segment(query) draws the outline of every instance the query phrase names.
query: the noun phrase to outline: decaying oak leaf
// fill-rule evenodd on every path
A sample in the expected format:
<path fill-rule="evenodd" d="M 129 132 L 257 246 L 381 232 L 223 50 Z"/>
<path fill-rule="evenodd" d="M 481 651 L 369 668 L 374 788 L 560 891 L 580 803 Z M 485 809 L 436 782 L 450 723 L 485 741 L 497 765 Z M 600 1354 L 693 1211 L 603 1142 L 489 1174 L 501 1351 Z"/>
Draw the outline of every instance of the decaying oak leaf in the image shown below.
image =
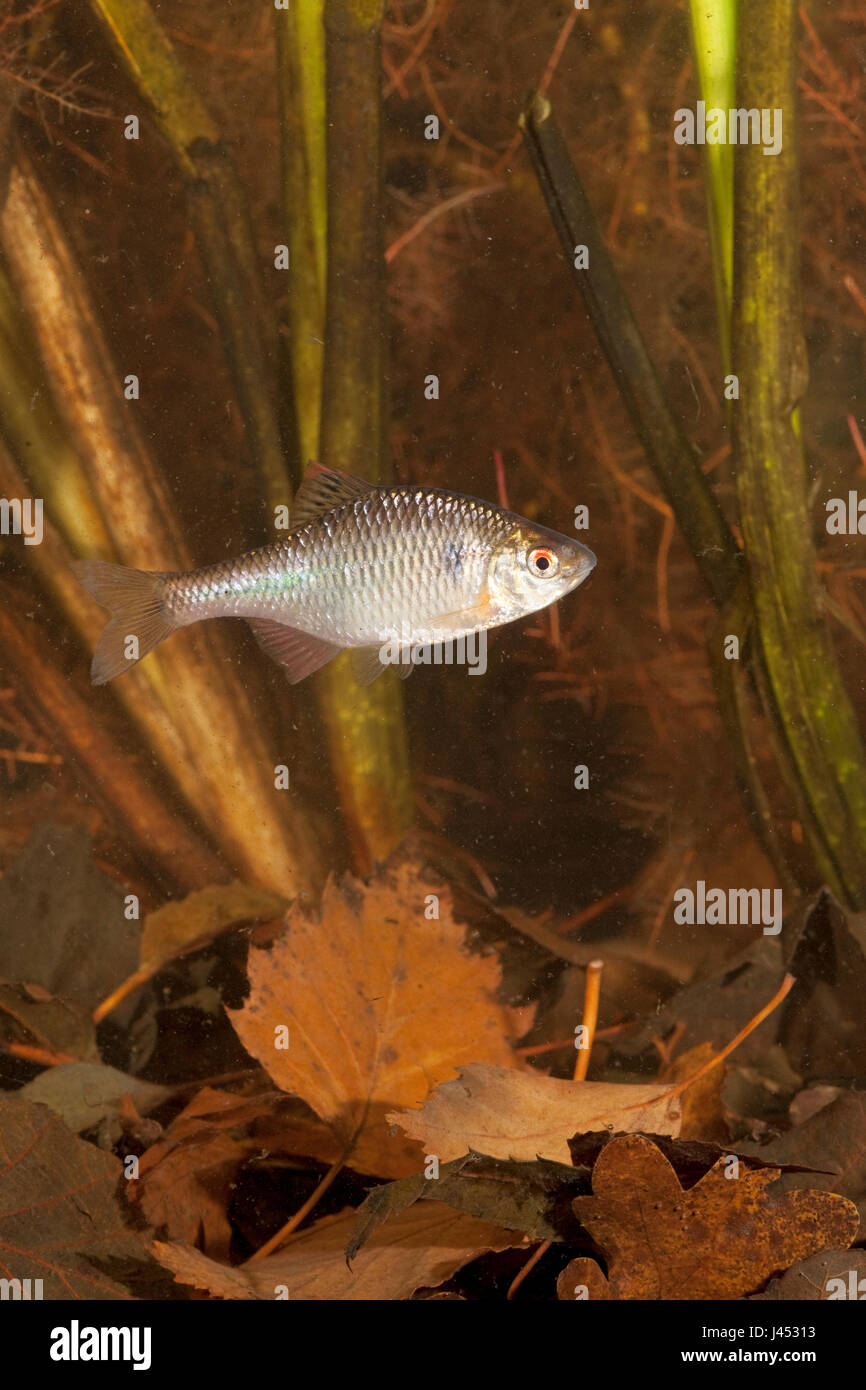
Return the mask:
<path fill-rule="evenodd" d="M 426 1151 L 447 1162 L 472 1150 L 497 1158 L 530 1161 L 540 1157 L 563 1163 L 570 1162 L 569 1138 L 577 1132 L 612 1128 L 620 1132 L 644 1130 L 676 1136 L 679 1130 L 680 1098 L 669 1099 L 670 1086 L 571 1081 L 490 1065 L 463 1066 L 458 1079 L 439 1086 L 420 1109 L 390 1114 L 387 1118 L 423 1144 Z"/>
<path fill-rule="evenodd" d="M 139 1177 L 125 1186 L 129 1201 L 138 1204 L 150 1227 L 174 1241 L 195 1244 L 213 1258 L 228 1258 L 232 1230 L 227 1211 L 238 1170 L 249 1159 L 266 1154 L 299 1154 L 330 1164 L 340 1157 L 340 1145 L 328 1128 L 295 1099 L 274 1093 L 246 1097 L 204 1087 L 139 1160 Z"/>
<path fill-rule="evenodd" d="M 496 958 L 469 954 L 465 948 L 465 930 L 452 919 L 448 889 L 437 889 L 434 917 L 430 885 L 405 862 L 362 885 L 351 878 L 327 884 L 318 915 L 296 903 L 287 914 L 287 932 L 268 950 L 252 950 L 249 961 L 250 997 L 242 1009 L 228 1013 L 243 1044 L 282 1089 L 301 1096 L 351 1150 L 350 1165 L 364 1172 L 397 1178 L 420 1168 L 423 1151 L 386 1128 L 383 1116 L 394 1106 L 420 1104 L 430 1089 L 470 1059 L 515 1065 L 509 1042 L 509 1011 L 495 999 L 501 973 Z"/>
<path fill-rule="evenodd" d="M 822 1186 L 814 1181 L 821 1171 L 799 1165 L 783 1165 L 734 1146 L 724 1146 L 697 1140 L 686 1140 L 645 1132 L 644 1137 L 652 1141 L 673 1167 L 684 1186 L 691 1187 L 701 1178 L 722 1158 L 736 1157 L 746 1168 L 771 1168 L 777 1171 L 808 1174 L 814 1180 L 807 1185 Z M 593 1168 L 602 1150 L 617 1137 L 606 1131 L 576 1134 L 568 1142 L 575 1167 Z"/>
<path fill-rule="evenodd" d="M 123 1174 L 120 1160 L 75 1136 L 49 1108 L 12 1097 L 0 1096 L 0 1275 L 9 1280 L 41 1280 L 43 1299 L 125 1300 L 132 1296 L 114 1275 L 125 1269 L 139 1271 L 151 1261 L 144 1242 L 124 1225 L 114 1192 Z"/>
<path fill-rule="evenodd" d="M 154 1250 L 157 1259 L 175 1274 L 177 1282 L 189 1284 L 223 1298 L 274 1300 L 407 1300 L 418 1288 L 439 1286 L 477 1256 L 523 1244 L 523 1237 L 435 1202 L 421 1201 L 399 1214 L 375 1234 L 349 1267 L 345 1252 L 357 1214 L 351 1210 L 323 1218 L 291 1240 L 285 1248 L 266 1258 L 233 1269 L 215 1262 L 188 1247 L 156 1242 Z"/>
<path fill-rule="evenodd" d="M 557 1279 L 557 1298 L 561 1301 L 608 1301 L 611 1297 L 610 1287 L 604 1274 L 597 1262 L 589 1257 L 578 1257 L 571 1261 L 560 1273 Z"/>
<path fill-rule="evenodd" d="M 779 1174 L 772 1168 L 748 1171 L 740 1164 L 738 1177 L 725 1176 L 730 1170 L 723 1158 L 691 1188 L 684 1191 L 672 1166 L 655 1145 L 641 1135 L 624 1135 L 605 1146 L 592 1172 L 593 1196 L 574 1199 L 576 1215 L 607 1257 L 610 1296 L 615 1299 L 734 1299 L 757 1291 L 770 1276 L 827 1247 L 848 1247 L 856 1236 L 859 1223 L 856 1207 L 844 1197 L 820 1192 L 791 1192 L 774 1199 L 765 1191 Z"/>
<path fill-rule="evenodd" d="M 145 916 L 140 946 L 140 963 L 142 967 L 155 967 L 241 923 L 267 920 L 282 915 L 288 901 L 268 891 L 234 880 L 226 884 L 210 885 L 179 900 L 170 902 Z"/>
<path fill-rule="evenodd" d="M 780 1181 L 780 1190 L 792 1190 L 805 1185 L 841 1194 L 856 1202 L 862 1219 L 866 1219 L 866 1091 L 846 1091 L 802 1123 L 765 1145 L 744 1145 L 745 1150 L 780 1166 L 809 1164 L 826 1172 L 813 1178 L 784 1173 Z"/>

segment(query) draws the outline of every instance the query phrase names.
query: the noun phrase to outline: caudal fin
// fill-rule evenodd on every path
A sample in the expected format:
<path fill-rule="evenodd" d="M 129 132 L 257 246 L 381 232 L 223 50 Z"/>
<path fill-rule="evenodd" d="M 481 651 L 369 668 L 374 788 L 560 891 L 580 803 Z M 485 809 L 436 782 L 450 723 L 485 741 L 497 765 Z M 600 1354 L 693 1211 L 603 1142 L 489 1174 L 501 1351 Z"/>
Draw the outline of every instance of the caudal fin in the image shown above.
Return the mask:
<path fill-rule="evenodd" d="M 75 564 L 75 572 L 80 582 L 101 605 L 111 610 L 113 614 L 100 635 L 91 664 L 91 679 L 94 684 L 103 684 L 126 671 L 174 630 L 175 625 L 165 613 L 163 603 L 163 574 L 146 572 L 98 561 L 82 561 Z"/>

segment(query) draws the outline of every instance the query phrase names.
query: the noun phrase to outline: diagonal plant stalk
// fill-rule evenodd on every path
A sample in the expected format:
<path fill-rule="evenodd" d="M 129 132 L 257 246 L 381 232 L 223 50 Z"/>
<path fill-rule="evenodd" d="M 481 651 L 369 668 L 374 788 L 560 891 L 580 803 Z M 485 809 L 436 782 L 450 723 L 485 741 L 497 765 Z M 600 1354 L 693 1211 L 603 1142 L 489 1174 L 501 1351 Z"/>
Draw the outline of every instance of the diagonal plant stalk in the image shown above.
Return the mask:
<path fill-rule="evenodd" d="M 815 869 L 794 860 L 775 828 L 768 795 L 762 783 L 751 742 L 747 655 L 752 654 L 759 691 L 765 692 L 760 653 L 749 640 L 752 615 L 746 574 L 728 525 L 699 467 L 697 457 L 680 430 L 651 361 L 587 197 L 545 99 L 534 98 L 520 120 L 538 181 L 570 265 L 577 245 L 588 246 L 588 268 L 573 272 L 634 426 L 723 619 L 710 635 L 710 665 L 715 679 L 720 710 L 732 746 L 735 770 L 753 827 L 783 883 L 814 886 Z M 841 892 L 841 887 L 804 800 L 797 773 L 783 742 L 777 739 L 774 746 L 781 771 L 807 828 L 818 874 Z M 722 633 L 739 633 L 743 651 L 743 662 L 722 660 L 714 645 Z"/>
<path fill-rule="evenodd" d="M 269 335 L 259 305 L 255 256 L 239 186 L 213 122 L 188 79 L 147 0 L 90 0 L 138 87 L 154 111 L 187 186 L 226 349 L 258 463 L 265 501 L 272 507 L 288 501 L 289 469 L 276 455 L 277 423 L 262 344 Z M 324 441 L 319 434 L 322 364 L 322 322 L 325 287 L 324 136 L 325 84 L 323 65 L 322 0 L 308 0 L 276 15 L 280 48 L 280 88 L 282 100 L 284 199 L 290 255 L 290 296 L 293 392 L 302 458 L 318 456 L 321 450 L 339 467 L 350 468 L 338 441 Z M 365 692 L 356 690 L 343 657 L 317 678 L 316 689 L 328 736 L 331 761 L 357 866 L 363 868 L 389 853 L 409 822 L 411 804 L 400 695 L 385 681 Z M 371 56 L 377 61 L 381 5 L 356 0 L 345 8 L 350 21 L 356 9 L 362 17 L 357 55 L 364 54 L 360 74 L 346 64 L 344 75 L 368 106 L 378 142 L 379 82 L 373 91 Z M 330 77 L 345 114 L 338 134 L 331 117 L 332 144 L 357 142 L 361 166 L 353 172 L 357 184 L 368 178 L 367 105 L 360 121 Z M 376 325 L 362 349 L 373 352 L 360 388 L 381 400 L 381 368 L 375 348 L 382 328 L 375 294 L 370 308 Z M 343 397 L 324 417 L 332 426 L 361 407 Z M 381 420 L 369 446 L 370 460 L 380 457 Z M 346 342 L 331 358 L 342 361 L 352 346 Z M 338 326 L 343 312 L 335 309 L 331 320 Z"/>
<path fill-rule="evenodd" d="M 196 235 L 220 327 L 223 347 L 233 376 L 244 421 L 250 453 L 261 480 L 262 501 L 272 508 L 290 503 L 290 483 L 275 410 L 275 380 L 268 355 L 264 351 L 266 315 L 261 284 L 260 259 L 255 248 L 245 196 L 217 128 L 189 80 L 147 0 L 90 0 L 91 5 L 145 100 L 151 108 L 183 178 L 195 224 Z"/>
<path fill-rule="evenodd" d="M 519 119 L 537 178 L 569 264 L 573 265 L 577 245 L 588 248 L 588 269 L 575 271 L 575 278 L 633 424 L 709 590 L 718 605 L 732 596 L 742 573 L 737 548 L 720 507 L 700 468 L 697 456 L 673 414 L 617 274 L 593 210 L 572 163 L 546 97 L 535 97 Z"/>
<path fill-rule="evenodd" d="M 811 533 L 805 463 L 792 415 L 807 385 L 807 363 L 800 319 L 799 276 L 799 186 L 796 110 L 796 0 L 742 0 L 738 106 L 783 112 L 783 147 L 776 156 L 766 157 L 760 144 L 746 144 L 737 151 L 732 361 L 739 380 L 739 402 L 734 412 L 738 494 L 757 634 L 767 678 L 766 695 L 795 768 L 825 855 L 851 905 L 866 905 L 866 760 L 857 720 L 840 673 L 824 619 Z"/>
<path fill-rule="evenodd" d="M 0 484 L 6 497 L 31 498 L 31 489 L 17 460 L 22 460 L 42 499 L 48 498 L 51 511 L 63 533 L 46 516 L 42 544 L 28 549 L 27 560 L 88 651 L 93 651 L 106 615 L 75 578 L 71 568 L 75 554 L 86 550 L 103 558 L 114 558 L 112 544 L 89 490 L 84 471 L 58 417 L 27 329 L 19 314 L 8 278 L 0 267 L 0 429 L 10 452 L 0 451 Z M 157 693 L 152 666 L 136 666 L 113 688 L 120 702 L 145 735 L 193 810 L 197 809 L 201 784 L 190 759 L 190 750 L 169 717 Z"/>
<path fill-rule="evenodd" d="M 55 707 L 56 679 L 50 652 L 39 652 L 40 642 L 30 642 L 35 651 L 33 663 L 23 659 L 25 650 L 12 642 L 0 645 L 12 658 L 18 651 L 17 671 L 69 753 L 88 772 L 100 798 L 118 823 L 127 824 L 144 860 L 149 851 L 181 888 L 189 890 L 225 877 L 226 868 L 201 836 L 189 828 L 138 775 L 125 747 L 125 766 L 119 764 L 114 736 L 100 724 L 101 712 L 92 700 L 85 707 L 69 686 L 70 711 Z M 145 736 L 146 744 L 158 753 L 163 768 L 172 769 L 177 787 L 185 794 L 190 810 L 196 813 L 200 784 L 187 748 L 141 668 L 135 667 L 117 688 L 121 703 Z M 45 591 L 53 598 L 89 652 L 103 627 L 104 613 L 79 584 L 72 571 L 73 556 L 49 518 L 44 518 L 42 543 L 26 550 L 27 559 Z M 33 501 L 29 487 L 8 448 L 0 440 L 0 496 Z M 0 338 L 0 418 L 4 422 L 10 360 L 8 344 Z M 41 426 L 50 409 L 43 404 L 30 418 L 29 441 L 46 456 Z M 40 675 L 40 661 L 49 663 L 48 675 Z M 61 505 L 60 510 L 75 516 L 75 508 Z M 55 438 L 63 438 L 58 424 Z"/>
<path fill-rule="evenodd" d="M 28 702 L 56 746 L 75 761 L 91 785 L 96 799 L 125 837 L 143 865 L 156 865 L 173 888 L 187 892 L 225 876 L 219 858 L 174 814 L 166 800 L 140 772 L 137 762 L 129 758 L 128 749 L 108 730 L 90 705 L 72 689 L 66 672 L 54 658 L 48 632 L 16 613 L 14 601 L 0 603 L 0 660 L 26 692 Z"/>
<path fill-rule="evenodd" d="M 720 348 L 724 372 L 730 371 L 730 319 L 733 289 L 734 183 L 734 147 L 728 143 L 705 145 L 702 153 L 705 162 L 708 210 L 715 284 Z M 700 94 L 708 109 L 719 108 L 727 111 L 735 106 L 738 0 L 690 0 L 691 31 Z"/>
<path fill-rule="evenodd" d="M 25 307 L 83 475 L 76 490 L 80 497 L 84 480 L 99 508 L 102 524 L 90 543 L 102 549 L 107 535 L 115 557 L 137 568 L 172 570 L 189 564 L 170 496 L 122 400 L 120 375 L 114 367 L 86 286 L 48 196 L 22 153 L 12 170 L 0 218 L 0 240 L 19 295 Z M 168 643 L 142 667 L 168 712 L 200 782 L 194 805 L 231 863 L 252 880 L 288 894 L 317 881 L 318 860 L 306 822 L 273 787 L 273 760 L 259 734 L 244 688 L 236 677 L 221 633 L 197 628 L 189 641 Z M 50 459 L 29 456 L 29 476 L 60 522 L 70 511 L 68 493 L 54 494 Z"/>

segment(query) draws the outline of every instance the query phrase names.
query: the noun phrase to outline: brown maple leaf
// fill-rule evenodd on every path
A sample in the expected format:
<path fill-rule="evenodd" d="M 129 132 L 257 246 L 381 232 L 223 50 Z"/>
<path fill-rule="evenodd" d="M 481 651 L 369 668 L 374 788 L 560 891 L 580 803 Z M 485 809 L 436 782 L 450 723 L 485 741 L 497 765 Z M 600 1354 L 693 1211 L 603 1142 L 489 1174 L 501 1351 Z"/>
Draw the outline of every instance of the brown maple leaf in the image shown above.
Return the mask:
<path fill-rule="evenodd" d="M 387 1130 L 384 1116 L 392 1107 L 419 1105 L 431 1089 L 469 1061 L 487 1061 L 511 1068 L 517 1064 L 509 1043 L 511 1012 L 496 999 L 501 977 L 497 958 L 467 952 L 465 928 L 453 921 L 448 889 L 432 890 L 410 864 L 402 863 L 363 885 L 350 878 L 327 884 L 318 914 L 296 902 L 288 912 L 286 933 L 269 949 L 252 951 L 249 962 L 250 997 L 242 1009 L 228 1013 L 241 1041 L 281 1089 L 301 1096 L 343 1141 L 351 1166 L 380 1176 L 400 1177 L 421 1167 L 423 1151 L 412 1142 Z"/>
<path fill-rule="evenodd" d="M 603 1149 L 592 1172 L 593 1196 L 577 1197 L 573 1204 L 575 1214 L 607 1256 L 609 1296 L 616 1299 L 733 1299 L 757 1291 L 771 1275 L 825 1248 L 848 1248 L 856 1235 L 859 1223 L 856 1206 L 840 1195 L 813 1191 L 786 1192 L 774 1200 L 765 1190 L 779 1175 L 778 1169 L 747 1170 L 741 1163 L 736 1170 L 723 1158 L 691 1188 L 684 1191 L 673 1167 L 656 1146 L 642 1135 L 618 1136 Z M 559 1287 L 575 1281 L 563 1270 Z"/>

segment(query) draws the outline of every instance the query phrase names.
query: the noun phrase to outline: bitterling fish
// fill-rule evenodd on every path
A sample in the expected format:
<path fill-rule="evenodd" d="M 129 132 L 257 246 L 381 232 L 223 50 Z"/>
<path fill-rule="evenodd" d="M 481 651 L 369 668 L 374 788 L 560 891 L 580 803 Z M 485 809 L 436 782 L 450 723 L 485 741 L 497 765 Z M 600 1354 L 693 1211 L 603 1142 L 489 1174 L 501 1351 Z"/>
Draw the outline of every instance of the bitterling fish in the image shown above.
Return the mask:
<path fill-rule="evenodd" d="M 444 490 L 417 486 L 377 486 L 318 464 L 310 465 L 296 498 L 292 530 L 281 540 L 232 560 L 184 573 L 145 572 L 96 561 L 78 562 L 80 581 L 112 615 L 98 641 L 91 668 L 92 682 L 101 685 L 127 670 L 173 631 L 206 618 L 237 617 L 247 619 L 262 647 L 284 668 L 291 683 L 299 682 L 348 647 L 353 653 L 356 679 L 364 685 L 397 660 L 402 675 L 412 669 L 407 653 L 418 645 L 447 643 L 510 622 L 547 606 L 583 582 L 597 563 L 593 552 L 575 540 L 478 499 Z"/>

